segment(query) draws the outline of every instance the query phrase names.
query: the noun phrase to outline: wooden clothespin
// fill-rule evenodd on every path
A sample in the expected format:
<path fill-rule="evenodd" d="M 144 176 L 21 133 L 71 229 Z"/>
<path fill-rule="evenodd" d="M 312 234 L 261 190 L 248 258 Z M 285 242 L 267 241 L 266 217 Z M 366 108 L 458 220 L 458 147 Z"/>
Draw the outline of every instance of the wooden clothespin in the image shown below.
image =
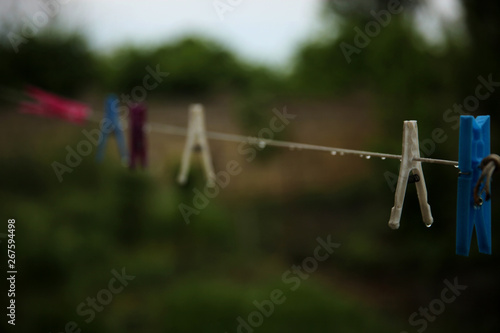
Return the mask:
<path fill-rule="evenodd" d="M 104 152 L 107 139 L 110 133 L 114 132 L 117 142 L 121 159 L 123 164 L 126 164 L 128 161 L 128 155 L 127 151 L 123 132 L 118 114 L 118 109 L 117 107 L 119 102 L 118 97 L 114 95 L 110 95 L 107 99 L 105 105 L 105 115 L 102 121 L 101 129 L 102 133 L 102 138 L 99 143 L 96 160 L 101 163 L 104 157 Z"/>
<path fill-rule="evenodd" d="M 135 169 L 137 160 L 142 165 L 140 166 L 145 170 L 147 162 L 147 151 L 146 140 L 144 130 L 146 118 L 147 109 L 145 105 L 141 104 L 134 104 L 130 109 L 130 161 L 129 165 L 130 169 Z"/>
<path fill-rule="evenodd" d="M 398 229 L 400 225 L 400 220 L 410 172 L 414 175 L 415 182 L 423 220 L 427 227 L 432 226 L 433 219 L 430 207 L 427 201 L 427 191 L 424 177 L 421 162 L 414 159 L 420 158 L 417 121 L 404 121 L 403 132 L 402 155 L 400 170 L 395 195 L 395 204 L 391 211 L 391 215 L 389 225 L 392 229 Z"/>
<path fill-rule="evenodd" d="M 187 133 L 187 139 L 182 158 L 181 167 L 178 177 L 178 181 L 182 186 L 187 182 L 187 178 L 190 166 L 190 161 L 193 151 L 201 152 L 202 156 L 203 164 L 207 181 L 207 186 L 214 186 L 216 177 L 214 171 L 210 150 L 206 136 L 204 110 L 202 104 L 194 104 L 190 106 L 189 113 L 189 117 Z"/>
<path fill-rule="evenodd" d="M 490 155 L 490 116 L 480 116 L 476 118 L 472 116 L 461 116 L 460 121 L 459 152 L 459 165 L 460 173 L 458 179 L 457 204 L 456 247 L 456 254 L 465 256 L 469 256 L 473 230 L 475 226 L 477 240 L 480 253 L 491 254 L 491 203 L 485 195 L 485 193 L 477 193 L 477 200 L 474 199 L 474 192 L 476 185 L 481 177 L 481 165 L 484 158 Z"/>

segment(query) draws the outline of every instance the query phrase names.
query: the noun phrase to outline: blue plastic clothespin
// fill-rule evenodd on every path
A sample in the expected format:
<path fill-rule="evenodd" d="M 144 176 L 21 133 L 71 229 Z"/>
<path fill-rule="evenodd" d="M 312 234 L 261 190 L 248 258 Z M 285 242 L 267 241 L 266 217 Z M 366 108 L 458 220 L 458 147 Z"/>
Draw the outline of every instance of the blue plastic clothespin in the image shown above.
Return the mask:
<path fill-rule="evenodd" d="M 480 253 L 491 254 L 491 201 L 486 201 L 482 193 L 483 204 L 479 206 L 475 204 L 473 194 L 475 186 L 481 174 L 480 164 L 483 159 L 490 154 L 490 116 L 480 116 L 476 118 L 472 116 L 461 116 L 460 121 L 459 152 L 459 164 L 460 174 L 458 180 L 457 211 L 456 240 L 456 254 L 465 256 L 469 255 L 470 247 L 474 225 L 475 227 L 477 240 Z"/>
<path fill-rule="evenodd" d="M 99 143 L 96 159 L 98 162 L 102 162 L 104 155 L 105 147 L 107 139 L 109 134 L 114 132 L 117 142 L 121 159 L 123 164 L 127 164 L 128 160 L 128 155 L 123 132 L 120 122 L 118 114 L 118 108 L 117 108 L 119 101 L 117 95 L 109 95 L 105 103 L 105 115 L 101 123 L 101 128 L 102 138 Z"/>

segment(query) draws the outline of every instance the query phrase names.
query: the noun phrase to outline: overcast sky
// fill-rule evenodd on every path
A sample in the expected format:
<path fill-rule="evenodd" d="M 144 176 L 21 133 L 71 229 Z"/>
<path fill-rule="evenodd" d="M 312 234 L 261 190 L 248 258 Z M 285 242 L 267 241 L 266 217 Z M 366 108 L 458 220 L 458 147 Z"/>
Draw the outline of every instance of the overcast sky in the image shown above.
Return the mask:
<path fill-rule="evenodd" d="M 190 34 L 200 34 L 211 37 L 234 50 L 247 59 L 262 61 L 268 63 L 281 63 L 291 55 L 299 43 L 314 36 L 320 26 L 318 19 L 323 0 L 242 0 L 239 5 L 229 8 L 233 11 L 219 12 L 214 8 L 213 0 L 148 0 L 144 1 L 130 0 L 72 0 L 67 6 L 72 8 L 68 12 L 79 13 L 76 19 L 71 15 L 71 25 L 78 24 L 87 32 L 95 46 L 100 49 L 113 48 L 125 42 L 131 42 L 139 44 L 157 44 L 174 40 Z M 223 0 L 219 3 L 238 3 L 237 0 Z"/>
<path fill-rule="evenodd" d="M 301 42 L 317 37 L 321 25 L 320 14 L 324 0 L 141 0 L 51 0 L 63 2 L 62 11 L 57 17 L 66 27 L 84 32 L 93 46 L 98 50 L 108 51 L 126 43 L 145 45 L 167 43 L 188 35 L 202 35 L 217 40 L 248 60 L 263 62 L 267 64 L 282 64 L 289 60 Z M 434 37 L 440 37 L 436 30 L 440 27 L 436 17 L 455 19 L 460 13 L 460 8 L 457 4 L 457 0 L 428 0 L 431 9 L 422 15 L 419 20 L 422 27 Z M 5 6 L 11 1 L 11 6 L 15 6 L 28 17 L 39 10 L 39 0 L 1 0 Z M 222 14 L 214 8 L 214 3 L 235 4 Z M 5 16 L 9 11 L 3 10 Z"/>

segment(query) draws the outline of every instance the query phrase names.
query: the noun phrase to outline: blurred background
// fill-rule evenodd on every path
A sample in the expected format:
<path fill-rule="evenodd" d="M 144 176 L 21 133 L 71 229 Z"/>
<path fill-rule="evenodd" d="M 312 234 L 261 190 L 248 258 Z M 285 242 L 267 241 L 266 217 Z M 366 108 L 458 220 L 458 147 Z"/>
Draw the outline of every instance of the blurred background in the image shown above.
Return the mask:
<path fill-rule="evenodd" d="M 97 128 L 95 122 L 79 126 L 58 120 L 17 113 L 19 94 L 28 84 L 88 104 L 100 119 L 107 93 L 128 94 L 143 83 L 147 66 L 171 73 L 146 97 L 149 121 L 186 127 L 189 103 L 204 103 L 208 130 L 254 136 L 272 120 L 274 108 L 297 116 L 275 139 L 338 147 L 401 154 L 402 121 L 417 119 L 424 157 L 458 160 L 458 115 L 491 115 L 492 152 L 499 152 L 500 94 L 497 90 L 500 80 L 500 3 L 496 1 L 441 0 L 411 1 L 361 0 L 219 1 L 3 0 L 0 5 L 0 134 L 0 210 L 4 227 L 0 229 L 0 246 L 6 254 L 7 219 L 16 218 L 16 327 L 9 326 L 4 314 L 0 330 L 27 332 L 231 332 L 499 332 L 499 303 L 498 204 L 493 196 L 493 256 L 479 254 L 474 235 L 469 258 L 455 256 L 455 231 L 457 170 L 450 166 L 423 164 L 435 224 L 430 229 L 423 225 L 414 184 L 409 184 L 399 231 L 387 228 L 399 166 L 398 160 L 367 159 L 269 147 L 256 150 L 256 158 L 249 162 L 234 143 L 210 141 L 216 171 L 225 170 L 228 161 L 237 160 L 243 170 L 186 225 L 178 205 L 193 205 L 194 189 L 203 190 L 205 181 L 200 159 L 194 158 L 189 182 L 184 188 L 175 183 L 185 138 L 155 133 L 148 133 L 149 169 L 133 172 L 121 165 L 114 138 L 108 141 L 105 163 L 96 165 L 93 152 L 59 182 L 51 164 L 55 161 L 65 164 L 67 149 L 86 139 L 82 131 Z M 341 245 L 306 277 L 286 272 L 314 255 L 318 237 Z M 109 301 L 104 295 L 114 271 L 123 272 L 136 277 Z M 282 290 L 287 299 L 268 316 L 254 304 L 269 300 L 274 289 Z M 450 304 L 439 301 L 447 283 L 455 281 L 468 287 Z M 92 320 L 77 308 L 95 296 L 102 301 Z M 490 81 L 488 97 L 469 104 L 484 81 Z M 432 133 L 439 128 L 446 139 L 435 139 Z M 419 310 L 434 305 L 427 319 Z M 286 282 L 293 275 L 300 285 Z M 6 256 L 2 254 L 2 271 L 6 268 Z"/>

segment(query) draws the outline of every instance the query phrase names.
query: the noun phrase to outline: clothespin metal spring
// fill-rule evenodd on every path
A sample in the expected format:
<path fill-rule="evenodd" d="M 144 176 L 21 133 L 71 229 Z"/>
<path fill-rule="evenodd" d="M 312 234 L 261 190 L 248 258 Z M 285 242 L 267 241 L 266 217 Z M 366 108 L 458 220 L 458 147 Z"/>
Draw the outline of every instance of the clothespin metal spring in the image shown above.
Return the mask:
<path fill-rule="evenodd" d="M 482 206 L 483 200 L 480 195 L 485 191 L 485 199 L 486 201 L 490 200 L 491 196 L 490 185 L 492 178 L 493 173 L 494 173 L 500 169 L 500 156 L 495 154 L 491 154 L 483 159 L 479 167 L 483 171 L 474 189 L 474 201 L 477 206 Z M 481 185 L 484 181 L 484 185 L 481 191 Z"/>

